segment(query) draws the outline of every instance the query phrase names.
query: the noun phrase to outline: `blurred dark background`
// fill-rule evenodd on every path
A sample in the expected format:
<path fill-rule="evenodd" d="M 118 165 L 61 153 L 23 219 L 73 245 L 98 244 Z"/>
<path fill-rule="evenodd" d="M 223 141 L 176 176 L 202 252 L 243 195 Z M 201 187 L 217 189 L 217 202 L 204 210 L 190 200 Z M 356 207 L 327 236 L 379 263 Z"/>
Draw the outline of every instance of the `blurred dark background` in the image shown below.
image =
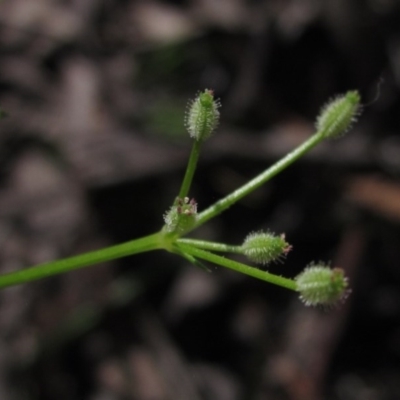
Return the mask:
<path fill-rule="evenodd" d="M 273 272 L 293 277 L 312 261 L 322 260 L 344 268 L 351 279 L 352 294 L 346 304 L 332 310 L 306 309 L 292 292 L 212 266 L 209 274 L 168 253 L 150 253 L 3 290 L 0 294 L 0 400 L 68 400 L 394 400 L 400 398 L 400 6 L 397 0 L 182 0 L 178 1 L 92 0 L 1 0 L 0 5 L 0 106 L 8 115 L 0 123 L 0 267 L 2 273 L 114 244 L 156 231 L 179 188 L 191 144 L 182 122 L 186 103 L 199 90 L 211 88 L 222 102 L 220 130 L 205 145 L 191 194 L 203 209 L 273 163 L 312 133 L 315 117 L 326 100 L 348 90 L 359 89 L 365 106 L 359 121 L 347 138 L 326 143 L 195 234 L 202 238 L 237 244 L 252 230 L 268 229 L 285 235 L 294 248 L 284 263 L 271 266 Z"/>

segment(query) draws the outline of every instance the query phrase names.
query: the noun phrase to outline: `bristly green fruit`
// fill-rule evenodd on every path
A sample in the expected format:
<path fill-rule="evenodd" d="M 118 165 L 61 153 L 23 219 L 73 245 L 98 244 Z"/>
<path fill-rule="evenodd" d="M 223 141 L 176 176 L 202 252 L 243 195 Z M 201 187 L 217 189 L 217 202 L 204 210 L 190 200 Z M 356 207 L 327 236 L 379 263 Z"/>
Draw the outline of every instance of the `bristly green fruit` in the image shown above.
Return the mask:
<path fill-rule="evenodd" d="M 311 306 L 321 305 L 330 306 L 334 305 L 340 301 L 345 300 L 349 294 L 348 285 L 348 279 L 345 277 L 344 272 L 341 268 L 335 268 L 331 269 L 329 266 L 322 264 L 312 264 L 295 278 L 297 290 L 300 294 L 300 298 L 306 305 Z"/>
<path fill-rule="evenodd" d="M 316 121 L 316 127 L 317 131 L 322 133 L 327 138 L 337 138 L 345 134 L 351 127 L 361 113 L 360 98 L 358 91 L 349 91 L 344 95 L 338 96 L 325 105 L 322 109 Z"/>
<path fill-rule="evenodd" d="M 189 200 L 189 197 L 181 198 L 177 197 L 175 201 L 171 208 L 166 212 L 164 216 L 164 220 L 165 224 L 163 229 L 170 233 L 181 233 L 193 227 L 196 221 L 197 215 L 197 204 L 194 199 Z"/>
<path fill-rule="evenodd" d="M 242 252 L 248 259 L 258 264 L 266 265 L 274 261 L 279 261 L 291 250 L 291 246 L 286 241 L 284 235 L 276 235 L 272 233 L 259 231 L 260 232 L 252 232 L 246 237 L 242 246 Z"/>
<path fill-rule="evenodd" d="M 205 140 L 211 135 L 218 125 L 220 113 L 219 113 L 218 109 L 221 105 L 219 101 L 214 99 L 214 94 L 212 90 L 206 89 L 205 91 L 198 94 L 196 98 L 189 103 L 185 121 L 185 124 L 191 137 L 197 140 Z"/>

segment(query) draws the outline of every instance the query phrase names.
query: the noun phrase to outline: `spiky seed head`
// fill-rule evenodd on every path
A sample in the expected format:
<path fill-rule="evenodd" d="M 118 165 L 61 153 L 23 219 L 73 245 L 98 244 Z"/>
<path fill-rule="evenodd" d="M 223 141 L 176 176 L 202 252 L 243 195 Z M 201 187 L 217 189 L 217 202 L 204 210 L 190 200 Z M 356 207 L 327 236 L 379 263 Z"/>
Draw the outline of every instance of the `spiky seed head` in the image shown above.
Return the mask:
<path fill-rule="evenodd" d="M 194 226 L 197 218 L 197 204 L 195 200 L 187 197 L 183 198 L 177 197 L 170 209 L 164 214 L 164 220 L 165 224 L 163 229 L 170 233 L 181 233 L 190 228 Z"/>
<path fill-rule="evenodd" d="M 301 273 L 295 278 L 297 290 L 300 294 L 300 298 L 306 305 L 311 306 L 321 305 L 326 306 L 331 306 L 342 300 L 346 299 L 350 292 L 348 288 L 348 280 L 344 273 L 343 269 L 339 268 L 332 268 L 322 263 L 311 264 Z"/>
<path fill-rule="evenodd" d="M 325 138 L 337 138 L 345 134 L 351 127 L 361 113 L 360 98 L 358 91 L 350 91 L 345 94 L 336 97 L 325 105 L 321 110 L 320 115 L 317 117 L 316 126 L 317 131 L 322 133 Z"/>
<path fill-rule="evenodd" d="M 215 100 L 213 90 L 207 89 L 198 94 L 195 99 L 189 102 L 185 120 L 185 124 L 191 137 L 197 140 L 205 140 L 211 135 L 218 125 L 220 114 L 218 110 L 221 105 L 219 101 Z"/>
<path fill-rule="evenodd" d="M 243 254 L 252 261 L 259 264 L 265 265 L 281 259 L 290 251 L 291 247 L 286 241 L 284 235 L 276 235 L 270 232 L 259 231 L 250 233 L 245 239 L 242 245 Z"/>

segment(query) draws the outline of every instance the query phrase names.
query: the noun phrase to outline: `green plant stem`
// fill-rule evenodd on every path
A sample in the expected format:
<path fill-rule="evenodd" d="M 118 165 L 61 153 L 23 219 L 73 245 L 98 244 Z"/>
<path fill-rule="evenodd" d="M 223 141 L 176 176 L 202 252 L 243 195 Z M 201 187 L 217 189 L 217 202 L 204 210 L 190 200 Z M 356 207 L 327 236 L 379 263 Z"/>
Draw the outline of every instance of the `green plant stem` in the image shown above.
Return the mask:
<path fill-rule="evenodd" d="M 92 265 L 135 254 L 168 247 L 167 243 L 164 243 L 162 234 L 158 231 L 157 233 L 110 247 L 55 261 L 38 265 L 18 271 L 0 275 L 0 288 L 2 288 L 28 282 L 82 268 Z"/>
<path fill-rule="evenodd" d="M 202 249 L 220 252 L 226 252 L 239 254 L 243 254 L 242 246 L 234 245 L 229 245 L 222 243 L 213 242 L 201 240 L 181 238 L 177 240 L 177 244 L 185 244 Z"/>
<path fill-rule="evenodd" d="M 189 230 L 193 230 L 203 224 L 210 219 L 218 215 L 230 207 L 238 201 L 262 185 L 276 175 L 285 169 L 313 148 L 324 139 L 323 132 L 317 132 L 303 143 L 262 173 L 258 175 L 244 185 L 228 195 L 224 198 L 218 201 L 199 214 L 195 225 Z"/>
<path fill-rule="evenodd" d="M 179 193 L 179 198 L 183 198 L 187 196 L 189 192 L 190 188 L 197 165 L 199 157 L 201 145 L 202 145 L 203 141 L 199 140 L 194 140 L 194 141 L 189 159 L 185 174 Z"/>
<path fill-rule="evenodd" d="M 286 278 L 276 275 L 270 273 L 247 265 L 212 253 L 183 243 L 179 243 L 179 248 L 184 252 L 196 257 L 222 266 L 267 282 L 295 291 L 297 290 L 295 281 L 291 279 Z"/>

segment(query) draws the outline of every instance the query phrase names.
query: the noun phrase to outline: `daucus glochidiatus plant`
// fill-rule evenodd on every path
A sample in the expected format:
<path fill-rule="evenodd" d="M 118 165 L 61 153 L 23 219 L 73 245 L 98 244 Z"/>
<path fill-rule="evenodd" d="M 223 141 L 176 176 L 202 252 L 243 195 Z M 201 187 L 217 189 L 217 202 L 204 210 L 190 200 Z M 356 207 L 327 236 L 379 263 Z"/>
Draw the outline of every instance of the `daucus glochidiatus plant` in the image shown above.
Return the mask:
<path fill-rule="evenodd" d="M 300 299 L 307 305 L 332 305 L 344 299 L 349 292 L 348 281 L 342 269 L 331 267 L 323 263 L 312 263 L 293 279 L 273 274 L 265 270 L 269 263 L 283 260 L 292 247 L 287 241 L 284 234 L 277 234 L 267 231 L 256 231 L 248 234 L 241 245 L 234 245 L 187 238 L 189 233 L 220 214 L 282 171 L 325 139 L 336 138 L 347 132 L 360 113 L 360 97 L 357 91 L 351 91 L 335 98 L 323 107 L 316 121 L 316 132 L 298 147 L 245 184 L 207 208 L 198 213 L 197 201 L 189 196 L 190 187 L 193 179 L 202 143 L 212 135 L 218 125 L 220 102 L 214 98 L 213 91 L 207 89 L 200 93 L 189 104 L 186 116 L 186 127 L 193 141 L 193 146 L 179 193 L 169 208 L 164 214 L 164 224 L 158 232 L 120 244 L 83 254 L 0 275 L 0 287 L 6 287 L 23 283 L 122 257 L 155 250 L 165 250 L 181 256 L 196 265 L 200 265 L 205 261 L 216 264 L 273 284 L 298 292 Z M 219 253 L 233 253 L 242 254 L 252 263 L 263 265 L 262 269 L 221 256 Z"/>

